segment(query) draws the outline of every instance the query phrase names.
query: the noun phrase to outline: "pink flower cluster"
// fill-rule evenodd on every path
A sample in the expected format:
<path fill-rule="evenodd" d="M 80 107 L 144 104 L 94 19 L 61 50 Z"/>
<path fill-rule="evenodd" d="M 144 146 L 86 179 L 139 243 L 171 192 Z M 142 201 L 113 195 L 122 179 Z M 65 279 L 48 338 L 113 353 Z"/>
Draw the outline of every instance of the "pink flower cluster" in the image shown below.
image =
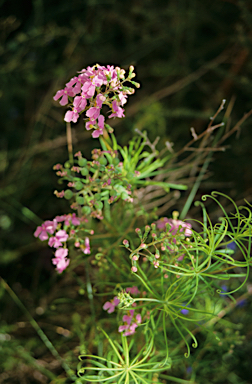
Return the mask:
<path fill-rule="evenodd" d="M 161 230 L 166 230 L 166 226 L 167 222 L 170 226 L 169 232 L 174 236 L 179 232 L 183 233 L 186 237 L 190 237 L 192 234 L 192 229 L 191 231 L 192 225 L 189 223 L 187 223 L 177 219 L 168 219 L 167 217 L 163 217 L 157 221 L 157 228 Z M 184 257 L 184 255 L 182 255 L 178 257 L 177 261 L 182 261 Z M 173 239 L 174 244 L 176 244 L 176 238 Z M 170 250 L 172 248 L 168 247 L 169 251 Z"/>
<path fill-rule="evenodd" d="M 128 314 L 123 316 L 124 325 L 119 326 L 118 332 L 124 332 L 123 335 L 124 336 L 129 336 L 135 333 L 136 328 L 141 324 L 142 319 L 140 314 L 135 314 L 135 310 L 133 309 L 128 311 Z"/>
<path fill-rule="evenodd" d="M 161 230 L 165 230 L 166 229 L 166 225 L 167 223 L 169 224 L 171 228 L 168 230 L 173 234 L 171 235 L 176 235 L 178 231 L 178 230 L 183 233 L 184 233 L 185 236 L 188 237 L 192 235 L 192 230 L 191 232 L 192 225 L 189 223 L 184 222 L 180 220 L 174 219 L 169 219 L 166 217 L 162 217 L 164 218 L 159 219 L 156 224 L 157 224 L 157 228 Z"/>
<path fill-rule="evenodd" d="M 123 320 L 124 324 L 119 326 L 118 331 L 120 332 L 124 332 L 122 336 L 128 336 L 134 334 L 136 329 L 141 323 L 142 319 L 140 314 L 135 314 L 135 309 L 127 310 L 127 314 L 123 316 L 122 320 Z M 118 297 L 114 297 L 111 301 L 106 302 L 103 306 L 103 310 L 107 310 L 108 313 L 112 313 L 114 312 L 116 307 L 120 304 L 120 299 L 119 301 Z M 133 286 L 134 287 L 127 287 L 125 291 L 134 295 L 136 295 L 140 293 L 137 287 Z M 132 306 L 136 306 L 135 302 L 134 304 L 133 302 Z"/>
<path fill-rule="evenodd" d="M 92 67 L 88 67 L 82 70 L 79 75 L 74 77 L 66 84 L 65 88 L 58 91 L 54 97 L 54 101 L 60 99 L 60 103 L 63 107 L 69 103 L 69 97 L 72 101 L 72 109 L 67 111 L 64 118 L 65 122 L 72 122 L 76 123 L 80 115 L 85 111 L 87 119 L 86 126 L 86 130 L 94 129 L 92 135 L 95 139 L 104 133 L 105 125 L 104 127 L 105 119 L 101 112 L 102 106 L 106 105 L 112 110 L 108 118 L 117 117 L 124 117 L 124 110 L 122 107 L 127 101 L 127 95 L 134 93 L 134 89 L 123 85 L 124 81 L 129 81 L 138 87 L 140 85 L 130 80 L 136 75 L 133 73 L 134 67 L 130 67 L 128 78 L 125 80 L 125 71 L 121 68 L 108 65 L 106 67 L 97 64 Z"/>
<path fill-rule="evenodd" d="M 70 260 L 67 258 L 68 254 L 67 243 L 66 245 L 68 239 L 73 238 L 75 241 L 75 247 L 79 247 L 84 254 L 90 254 L 90 246 L 89 239 L 87 236 L 84 241 L 78 238 L 78 232 L 75 228 L 81 224 L 81 219 L 77 217 L 75 213 L 71 214 L 66 214 L 61 216 L 57 216 L 51 221 L 47 220 L 40 226 L 38 226 L 34 234 L 34 236 L 39 238 L 42 241 L 48 240 L 48 245 L 56 249 L 55 254 L 55 258 L 52 259 L 52 263 L 56 265 L 56 269 L 58 273 L 62 273 L 66 269 L 69 264 Z"/>

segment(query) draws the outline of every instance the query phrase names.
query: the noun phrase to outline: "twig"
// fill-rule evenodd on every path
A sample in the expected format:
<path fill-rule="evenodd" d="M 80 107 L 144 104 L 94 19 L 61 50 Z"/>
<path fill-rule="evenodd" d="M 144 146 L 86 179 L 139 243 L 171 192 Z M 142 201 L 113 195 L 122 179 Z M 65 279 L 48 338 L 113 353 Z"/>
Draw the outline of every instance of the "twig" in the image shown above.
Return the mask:
<path fill-rule="evenodd" d="M 73 164 L 74 160 L 73 162 L 73 149 L 72 140 L 71 125 L 68 121 L 66 124 L 66 130 L 67 142 L 69 158 L 70 163 Z"/>

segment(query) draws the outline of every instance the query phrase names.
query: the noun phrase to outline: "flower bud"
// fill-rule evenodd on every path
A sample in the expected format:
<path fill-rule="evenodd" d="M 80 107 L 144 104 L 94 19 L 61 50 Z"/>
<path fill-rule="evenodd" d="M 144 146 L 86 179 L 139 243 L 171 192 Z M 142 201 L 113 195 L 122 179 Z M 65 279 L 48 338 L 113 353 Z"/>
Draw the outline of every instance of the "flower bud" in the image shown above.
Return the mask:
<path fill-rule="evenodd" d="M 125 239 L 123 240 L 123 244 L 127 249 L 129 247 L 129 243 L 127 239 Z"/>

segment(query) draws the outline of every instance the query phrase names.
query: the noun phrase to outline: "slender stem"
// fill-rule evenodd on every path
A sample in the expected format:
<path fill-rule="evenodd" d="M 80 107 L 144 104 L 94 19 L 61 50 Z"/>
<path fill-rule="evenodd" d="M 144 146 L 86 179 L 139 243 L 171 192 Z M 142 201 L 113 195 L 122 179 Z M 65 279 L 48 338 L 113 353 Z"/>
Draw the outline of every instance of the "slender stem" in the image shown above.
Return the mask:
<path fill-rule="evenodd" d="M 73 151 L 72 138 L 71 125 L 70 123 L 66 123 L 66 128 L 67 144 L 69 157 L 69 161 L 72 165 L 74 162 L 73 155 Z"/>
<path fill-rule="evenodd" d="M 65 371 L 67 373 L 68 377 L 72 379 L 72 380 L 76 380 L 77 378 L 73 371 L 68 365 L 61 357 L 51 342 L 46 335 L 39 326 L 38 324 L 23 304 L 15 293 L 6 282 L 2 277 L 0 277 L 2 286 L 3 286 L 5 290 L 6 290 L 28 319 L 30 323 L 37 333 L 46 346 L 50 351 L 54 357 L 58 360 Z"/>

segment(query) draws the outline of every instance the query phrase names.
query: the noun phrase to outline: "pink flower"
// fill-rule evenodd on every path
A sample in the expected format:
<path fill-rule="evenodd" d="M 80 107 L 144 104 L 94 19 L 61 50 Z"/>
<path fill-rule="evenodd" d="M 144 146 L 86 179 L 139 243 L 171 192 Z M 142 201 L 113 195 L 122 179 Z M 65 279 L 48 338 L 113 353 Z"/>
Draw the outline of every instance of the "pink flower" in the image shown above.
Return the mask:
<path fill-rule="evenodd" d="M 61 273 L 66 269 L 70 262 L 70 260 L 65 257 L 68 255 L 68 249 L 66 248 L 58 248 L 55 253 L 55 258 L 52 259 L 52 262 L 55 266 L 56 264 L 56 269 L 58 273 Z"/>
<path fill-rule="evenodd" d="M 77 96 L 74 98 L 73 105 L 78 111 L 79 112 L 83 111 L 85 108 L 87 104 L 87 101 L 85 97 L 83 96 Z"/>
<path fill-rule="evenodd" d="M 88 98 L 93 97 L 95 93 L 95 85 L 93 85 L 90 81 L 86 81 L 82 87 L 81 89 L 85 95 L 87 95 Z"/>
<path fill-rule="evenodd" d="M 93 131 L 92 136 L 93 138 L 97 138 L 101 135 L 103 135 L 103 130 L 97 129 Z"/>
<path fill-rule="evenodd" d="M 119 92 L 119 95 L 118 95 L 122 106 L 123 105 L 127 102 L 127 95 L 126 97 L 125 93 L 121 92 Z"/>
<path fill-rule="evenodd" d="M 172 235 L 176 235 L 178 231 L 182 232 L 186 235 L 184 236 L 191 236 L 192 234 L 192 230 L 191 232 L 192 225 L 189 223 L 184 222 L 180 220 L 170 219 L 166 218 L 168 217 L 163 217 L 157 221 L 157 228 L 162 230 L 166 228 L 166 224 L 168 223 L 171 227 L 168 231 L 172 233 Z M 180 229 L 178 228 L 181 227 Z"/>
<path fill-rule="evenodd" d="M 71 88 L 75 95 L 79 93 L 80 93 L 83 79 L 83 76 L 79 75 L 77 78 L 76 76 L 73 78 L 67 83 L 66 84 L 67 87 L 71 87 Z"/>
<path fill-rule="evenodd" d="M 68 96 L 72 97 L 74 96 L 74 92 L 73 92 L 72 88 L 66 87 L 67 88 L 57 91 L 57 92 L 53 98 L 55 101 L 61 98 L 60 103 L 63 106 L 67 104 L 68 104 Z"/>
<path fill-rule="evenodd" d="M 97 107 L 101 108 L 103 103 L 106 99 L 106 97 L 101 94 L 98 94 L 96 97 L 96 103 Z"/>
<path fill-rule="evenodd" d="M 113 100 L 112 105 L 112 109 L 113 113 L 107 117 L 110 117 L 108 118 L 114 117 L 118 117 L 120 118 L 125 117 L 123 111 L 124 113 L 124 109 L 120 107 L 119 106 L 116 100 Z"/>
<path fill-rule="evenodd" d="M 55 253 L 56 260 L 57 259 L 61 259 L 67 257 L 68 253 L 68 249 L 66 248 L 58 248 Z"/>
<path fill-rule="evenodd" d="M 73 111 L 67 111 L 64 118 L 64 121 L 69 122 L 71 122 L 76 123 L 79 117 L 79 114 L 76 109 L 71 110 Z"/>
<path fill-rule="evenodd" d="M 129 325 L 125 324 L 127 325 L 123 325 L 119 326 L 118 330 L 119 332 L 123 332 L 123 331 L 128 329 L 129 327 Z"/>
<path fill-rule="evenodd" d="M 91 253 L 90 246 L 89 238 L 87 236 L 85 239 L 85 244 L 80 246 L 83 253 L 85 254 L 89 254 Z"/>
<path fill-rule="evenodd" d="M 55 258 L 51 260 L 53 261 L 52 262 L 55 266 L 56 264 L 56 271 L 59 273 L 61 273 L 66 269 L 70 262 L 70 260 L 66 258 Z"/>
<path fill-rule="evenodd" d="M 95 118 L 95 120 L 99 117 L 100 113 L 100 108 L 98 107 L 92 107 L 88 109 L 86 113 L 86 116 L 89 117 L 89 118 L 94 120 Z"/>
<path fill-rule="evenodd" d="M 34 233 L 35 238 L 36 237 L 39 237 L 40 240 L 43 241 L 48 239 L 48 233 L 51 234 L 53 234 L 56 229 L 57 225 L 57 221 L 55 219 L 52 221 L 48 221 L 50 220 L 45 221 L 40 227 L 39 225 Z"/>
<path fill-rule="evenodd" d="M 87 130 L 89 130 L 93 128 L 95 128 L 96 122 L 96 120 L 91 119 L 87 122 L 86 122 L 85 126 Z"/>
<path fill-rule="evenodd" d="M 70 262 L 70 260 L 65 258 L 66 259 L 62 259 L 58 260 L 54 259 L 52 261 L 55 266 L 56 264 L 56 271 L 59 273 L 61 273 L 66 269 Z"/>
<path fill-rule="evenodd" d="M 116 297 L 114 297 L 112 301 L 109 301 L 104 304 L 103 307 L 104 310 L 107 310 L 108 313 L 111 313 L 115 311 L 115 307 L 120 303 L 120 300 Z"/>
<path fill-rule="evenodd" d="M 103 115 L 100 115 L 98 118 L 98 127 L 101 129 L 99 130 L 104 130 L 104 125 L 105 119 Z"/>
<path fill-rule="evenodd" d="M 56 221 L 59 223 L 59 222 L 63 222 L 65 219 L 67 215 L 65 213 L 64 215 L 58 216 L 55 217 Z"/>
<path fill-rule="evenodd" d="M 134 287 L 130 287 L 126 288 L 126 292 L 130 292 L 132 294 L 136 295 L 140 293 L 140 292 L 136 286 L 132 286 Z"/>
<path fill-rule="evenodd" d="M 130 310 L 131 316 L 127 315 L 125 315 L 123 316 L 123 320 L 126 324 L 119 326 L 118 331 L 121 332 L 125 331 L 123 335 L 124 336 L 129 336 L 134 334 L 136 329 L 141 322 L 142 321 L 140 313 L 135 316 L 134 315 L 134 311 L 135 310 Z M 133 311 L 133 313 L 131 312 Z"/>
<path fill-rule="evenodd" d="M 191 231 L 192 225 L 189 223 L 187 223 L 180 220 L 174 219 L 168 219 L 167 217 L 163 217 L 156 222 L 157 226 L 157 228 L 161 230 L 166 230 L 166 226 L 167 222 L 170 226 L 170 228 L 168 231 L 174 236 L 179 232 L 184 234 L 184 235 L 188 237 L 192 235 L 192 229 Z M 158 268 L 159 264 L 159 262 L 154 260 L 153 264 L 155 268 Z M 185 255 L 183 254 L 178 257 L 177 261 L 181 261 L 183 260 Z M 173 243 L 176 244 L 176 239 L 175 236 L 173 239 Z M 172 252 L 173 250 L 168 246 L 167 248 Z M 160 248 L 163 250 L 166 248 L 162 249 L 162 247 Z"/>
<path fill-rule="evenodd" d="M 55 236 L 50 238 L 48 244 L 50 246 L 56 248 L 58 248 L 62 246 L 62 242 L 63 242 L 67 241 L 68 237 L 68 235 L 65 230 L 59 230 L 55 235 Z"/>
<path fill-rule="evenodd" d="M 133 316 L 125 315 L 123 317 L 123 321 L 127 323 L 129 326 L 133 318 Z"/>
<path fill-rule="evenodd" d="M 76 218 L 76 214 L 74 212 L 72 215 L 72 224 L 75 226 L 80 225 L 80 220 L 77 216 Z"/>

